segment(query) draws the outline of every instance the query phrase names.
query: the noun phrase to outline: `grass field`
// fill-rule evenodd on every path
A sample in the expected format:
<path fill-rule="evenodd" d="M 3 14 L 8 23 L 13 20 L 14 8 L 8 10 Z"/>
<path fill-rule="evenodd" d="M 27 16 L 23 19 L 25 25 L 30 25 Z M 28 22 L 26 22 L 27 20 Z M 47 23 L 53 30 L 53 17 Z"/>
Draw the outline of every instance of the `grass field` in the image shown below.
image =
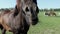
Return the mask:
<path fill-rule="evenodd" d="M 37 25 L 33 26 L 31 24 L 30 30 L 29 28 L 28 34 L 60 34 L 60 16 L 46 16 L 45 17 L 44 12 L 40 12 L 38 15 L 39 17 L 39 21 Z M 12 34 L 9 32 L 7 32 L 7 34 Z M 57 13 L 58 15 L 58 12 Z M 1 31 L 0 33 L 1 34 Z"/>

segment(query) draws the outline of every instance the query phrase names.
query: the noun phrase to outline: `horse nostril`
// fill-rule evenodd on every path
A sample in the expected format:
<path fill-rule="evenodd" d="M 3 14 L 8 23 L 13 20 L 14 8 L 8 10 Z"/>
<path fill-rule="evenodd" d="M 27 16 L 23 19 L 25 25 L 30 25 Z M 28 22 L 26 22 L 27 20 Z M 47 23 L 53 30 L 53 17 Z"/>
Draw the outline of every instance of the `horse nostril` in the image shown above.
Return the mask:
<path fill-rule="evenodd" d="M 29 11 L 28 7 L 26 7 L 25 11 Z"/>

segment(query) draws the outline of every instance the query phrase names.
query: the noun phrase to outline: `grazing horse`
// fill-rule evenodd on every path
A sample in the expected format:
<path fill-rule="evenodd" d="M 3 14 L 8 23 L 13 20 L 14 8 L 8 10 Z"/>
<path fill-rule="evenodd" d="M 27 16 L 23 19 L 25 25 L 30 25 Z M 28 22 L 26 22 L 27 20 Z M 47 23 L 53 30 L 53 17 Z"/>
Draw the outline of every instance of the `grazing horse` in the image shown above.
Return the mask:
<path fill-rule="evenodd" d="M 8 11 L 2 12 L 2 13 L 0 17 L 0 23 L 2 26 L 3 27 L 2 34 L 5 34 L 7 30 L 8 31 L 9 31 L 13 33 L 14 34 L 27 34 L 28 31 L 31 24 L 34 25 L 36 25 L 38 22 L 38 16 L 37 16 L 39 12 L 38 5 L 37 7 L 37 2 L 36 1 L 38 0 L 16 0 L 17 2 L 15 3 L 17 3 L 14 10 L 7 12 Z"/>
<path fill-rule="evenodd" d="M 56 16 L 56 13 L 52 11 L 48 12 L 45 12 L 45 15 L 52 16 Z"/>

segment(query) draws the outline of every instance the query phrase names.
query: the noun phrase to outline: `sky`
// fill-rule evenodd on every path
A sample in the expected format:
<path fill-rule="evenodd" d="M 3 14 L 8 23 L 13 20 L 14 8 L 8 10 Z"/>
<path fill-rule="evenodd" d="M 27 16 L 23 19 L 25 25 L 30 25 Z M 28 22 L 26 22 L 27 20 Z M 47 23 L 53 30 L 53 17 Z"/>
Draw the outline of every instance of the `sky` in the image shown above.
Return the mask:
<path fill-rule="evenodd" d="M 60 0 L 37 0 L 38 5 L 39 9 L 40 9 L 49 8 L 47 9 L 54 8 L 60 8 Z M 10 8 L 15 7 L 16 3 L 16 1 L 14 0 L 0 0 L 0 9 L 3 8 Z"/>

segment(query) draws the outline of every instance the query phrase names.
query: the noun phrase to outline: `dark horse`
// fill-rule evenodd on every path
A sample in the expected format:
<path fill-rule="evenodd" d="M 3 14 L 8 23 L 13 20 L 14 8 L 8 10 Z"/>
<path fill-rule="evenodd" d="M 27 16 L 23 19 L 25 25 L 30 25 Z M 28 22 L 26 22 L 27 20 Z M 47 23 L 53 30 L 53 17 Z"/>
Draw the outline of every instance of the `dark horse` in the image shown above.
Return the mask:
<path fill-rule="evenodd" d="M 38 22 L 38 15 L 37 17 L 39 10 L 37 4 L 37 0 L 17 0 L 17 3 L 14 10 L 8 12 L 6 11 L 2 12 L 1 16 L 0 17 L 0 23 L 3 28 L 2 33 L 3 34 L 7 33 L 5 32 L 8 31 L 9 31 L 13 33 L 14 34 L 27 34 L 28 31 L 31 24 L 34 25 L 36 25 Z"/>

